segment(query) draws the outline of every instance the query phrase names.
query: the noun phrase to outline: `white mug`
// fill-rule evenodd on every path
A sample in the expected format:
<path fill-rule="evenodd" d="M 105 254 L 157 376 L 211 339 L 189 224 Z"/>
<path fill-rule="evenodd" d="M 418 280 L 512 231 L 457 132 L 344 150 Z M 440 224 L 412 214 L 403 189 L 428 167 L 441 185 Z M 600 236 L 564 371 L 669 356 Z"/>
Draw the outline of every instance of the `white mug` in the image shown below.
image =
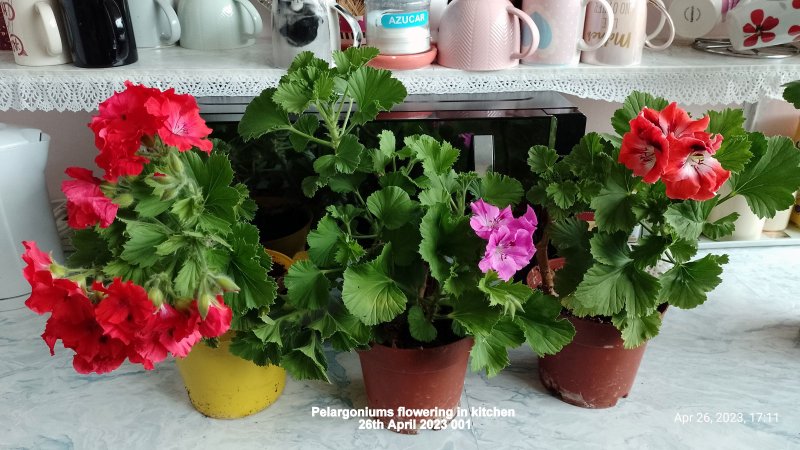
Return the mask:
<path fill-rule="evenodd" d="M 254 44 L 256 36 L 262 31 L 263 23 L 260 15 L 249 0 L 180 0 L 178 7 L 178 15 L 181 26 L 181 32 L 180 45 L 186 48 L 200 50 L 222 50 L 246 47 Z"/>
<path fill-rule="evenodd" d="M 540 38 L 538 49 L 534 54 L 522 60 L 525 64 L 576 65 L 579 61 L 581 51 L 591 51 L 597 49 L 606 43 L 611 35 L 614 15 L 611 6 L 607 0 L 524 0 L 522 4 L 522 10 L 531 17 L 539 30 Z M 610 19 L 605 23 L 604 34 L 590 44 L 582 37 L 587 7 L 592 2 L 604 10 Z M 525 30 L 523 37 L 523 45 L 527 45 L 530 40 L 530 33 Z"/>
<path fill-rule="evenodd" d="M 744 1 L 728 12 L 725 20 L 729 37 L 733 48 L 740 51 L 788 43 L 800 39 L 800 4 L 795 0 L 754 0 L 746 3 Z"/>
<path fill-rule="evenodd" d="M 7 28 L 15 62 L 20 65 L 31 66 L 40 66 L 64 64 L 72 61 L 59 9 L 54 0 L 0 0 L 0 5 Z"/>
<path fill-rule="evenodd" d="M 644 47 L 654 50 L 662 50 L 668 48 L 675 36 L 675 28 L 672 20 L 660 0 L 609 0 L 614 14 L 613 21 L 614 25 L 611 35 L 605 44 L 596 50 L 582 52 L 581 61 L 588 64 L 605 65 L 619 65 L 623 66 L 640 64 Z M 603 8 L 598 3 L 591 5 L 587 12 L 584 30 L 584 39 L 591 45 L 603 37 L 605 28 L 612 20 Z M 647 4 L 652 5 L 661 14 L 663 19 L 654 33 L 648 35 L 646 31 L 647 19 Z M 661 30 L 665 21 L 669 29 L 667 40 L 663 44 L 657 45 L 650 42 Z"/>
<path fill-rule="evenodd" d="M 170 0 L 136 0 L 128 2 L 137 48 L 154 48 L 173 45 L 180 39 L 181 28 L 177 14 Z"/>

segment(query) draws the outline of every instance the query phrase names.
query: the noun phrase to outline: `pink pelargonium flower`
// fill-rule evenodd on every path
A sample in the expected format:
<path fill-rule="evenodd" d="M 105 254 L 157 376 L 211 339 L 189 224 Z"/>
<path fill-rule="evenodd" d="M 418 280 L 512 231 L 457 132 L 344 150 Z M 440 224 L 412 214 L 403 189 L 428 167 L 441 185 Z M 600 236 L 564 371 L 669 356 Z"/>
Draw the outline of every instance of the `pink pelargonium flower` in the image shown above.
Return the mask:
<path fill-rule="evenodd" d="M 497 272 L 500 279 L 507 281 L 511 279 L 516 272 L 528 265 L 536 250 L 533 244 L 532 233 L 527 227 L 513 226 L 502 226 L 490 236 L 483 259 L 479 263 L 479 267 L 483 273 L 493 270 Z"/>
<path fill-rule="evenodd" d="M 93 176 L 90 170 L 78 167 L 69 167 L 65 173 L 74 179 L 62 182 L 62 189 L 67 199 L 68 221 L 69 226 L 75 229 L 81 229 L 93 226 L 99 223 L 101 228 L 106 228 L 114 221 L 119 207 L 103 194 L 100 188 L 101 180 Z"/>
<path fill-rule="evenodd" d="M 502 226 L 506 225 L 513 220 L 513 215 L 509 206 L 502 210 L 497 207 L 486 202 L 482 199 L 480 199 L 470 205 L 473 215 L 470 220 L 470 225 L 477 235 L 483 239 L 489 239 L 490 235 Z"/>

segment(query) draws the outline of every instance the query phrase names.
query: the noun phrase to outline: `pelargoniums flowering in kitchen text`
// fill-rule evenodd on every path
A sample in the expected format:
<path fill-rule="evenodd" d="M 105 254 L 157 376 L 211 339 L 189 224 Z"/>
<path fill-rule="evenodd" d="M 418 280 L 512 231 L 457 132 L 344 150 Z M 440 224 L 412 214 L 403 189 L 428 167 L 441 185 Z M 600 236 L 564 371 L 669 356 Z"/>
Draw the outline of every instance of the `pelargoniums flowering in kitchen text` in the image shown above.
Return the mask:
<path fill-rule="evenodd" d="M 267 275 L 271 260 L 258 243 L 258 233 L 248 222 L 254 211 L 244 186 L 231 184 L 234 176 L 226 157 L 211 154 L 210 130 L 205 124 L 193 97 L 125 82 L 126 89 L 103 102 L 90 125 L 100 154 L 94 160 L 104 172 L 102 180 L 86 168 L 68 167 L 62 189 L 67 199 L 68 224 L 74 229 L 73 244 L 76 250 L 65 267 L 55 262 L 33 242 L 24 242 L 24 276 L 33 288 L 26 305 L 37 314 L 50 314 L 42 337 L 53 355 L 58 341 L 74 352 L 73 366 L 79 373 L 106 373 L 119 367 L 126 359 L 150 369 L 170 355 L 184 358 L 201 339 L 215 339 L 231 329 L 239 331 L 233 345 L 239 353 L 257 360 L 259 352 L 247 346 L 248 331 L 274 300 L 276 285 Z"/>

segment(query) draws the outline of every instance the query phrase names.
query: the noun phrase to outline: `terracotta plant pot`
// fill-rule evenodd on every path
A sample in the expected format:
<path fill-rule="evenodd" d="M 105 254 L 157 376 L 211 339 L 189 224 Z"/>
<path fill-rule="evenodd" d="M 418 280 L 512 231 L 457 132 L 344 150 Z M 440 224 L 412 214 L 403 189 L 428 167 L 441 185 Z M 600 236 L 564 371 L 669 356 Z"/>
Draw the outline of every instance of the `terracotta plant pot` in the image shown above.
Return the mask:
<path fill-rule="evenodd" d="M 452 343 L 437 347 L 421 349 L 400 349 L 374 344 L 370 350 L 359 352 L 368 401 L 368 407 L 372 410 L 393 410 L 393 417 L 374 417 L 384 423 L 386 429 L 406 434 L 416 434 L 421 427 L 421 421 L 426 419 L 426 428 L 430 428 L 428 420 L 443 420 L 455 417 L 463 389 L 469 355 L 473 342 L 472 338 L 465 338 Z M 440 413 L 434 416 L 412 415 L 404 412 L 403 410 L 420 409 Z"/>
<path fill-rule="evenodd" d="M 620 333 L 612 324 L 573 317 L 566 317 L 576 329 L 575 339 L 555 355 L 550 355 L 539 359 L 539 376 L 544 386 L 552 393 L 568 403 L 585 408 L 606 408 L 615 406 L 619 399 L 629 395 L 645 349 L 646 343 L 634 349 L 624 349 Z"/>

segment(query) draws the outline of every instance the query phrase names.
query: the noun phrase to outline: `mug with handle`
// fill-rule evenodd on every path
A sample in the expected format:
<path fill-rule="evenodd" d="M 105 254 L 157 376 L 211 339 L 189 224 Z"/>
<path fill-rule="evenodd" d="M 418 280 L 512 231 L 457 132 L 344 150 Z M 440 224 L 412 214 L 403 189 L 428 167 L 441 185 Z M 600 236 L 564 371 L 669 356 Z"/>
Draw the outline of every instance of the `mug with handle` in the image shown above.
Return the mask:
<path fill-rule="evenodd" d="M 581 51 L 592 51 L 598 49 L 606 43 L 611 35 L 614 16 L 611 5 L 605 0 L 524 0 L 522 4 L 523 11 L 531 16 L 540 33 L 540 40 L 538 49 L 532 56 L 523 59 L 523 63 L 530 64 L 565 65 L 573 65 L 578 64 Z M 582 37 L 584 26 L 584 20 L 588 6 L 592 2 L 604 10 L 609 19 L 605 24 L 603 35 L 589 44 Z M 523 43 L 527 42 L 530 38 L 529 34 L 523 33 Z"/>
<path fill-rule="evenodd" d="M 353 47 L 358 47 L 362 44 L 364 37 L 357 19 L 334 0 L 272 0 L 272 62 L 276 67 L 288 68 L 299 53 L 306 51 L 312 51 L 318 58 L 331 62 L 333 50 L 339 50 L 341 46 L 341 37 L 338 16 L 342 17 L 353 33 Z"/>
<path fill-rule="evenodd" d="M 249 0 L 180 0 L 178 7 L 178 15 L 181 26 L 180 46 L 191 49 L 200 50 L 222 50 L 246 47 L 254 44 L 257 36 L 263 30 L 263 22 L 259 13 Z"/>
<path fill-rule="evenodd" d="M 465 70 L 482 71 L 506 69 L 518 65 L 520 59 L 528 58 L 537 50 L 540 41 L 539 30 L 529 15 L 514 6 L 507 0 L 455 0 L 446 7 L 439 26 L 438 47 L 439 54 L 438 61 L 441 66 Z M 528 28 L 531 35 L 531 41 L 525 50 L 521 48 L 522 41 L 520 30 L 520 24 Z"/>
<path fill-rule="evenodd" d="M 754 0 L 747 2 L 742 2 L 728 12 L 725 21 L 732 48 L 738 51 L 742 51 L 789 43 L 800 39 L 800 3 L 796 0 Z"/>
<path fill-rule="evenodd" d="M 64 64 L 71 61 L 63 24 L 55 0 L 0 0 L 0 4 L 3 14 L 15 63 L 27 66 L 40 66 Z"/>
<path fill-rule="evenodd" d="M 174 45 L 180 39 L 181 29 L 177 13 L 170 0 L 135 0 L 129 4 L 131 8 L 130 14 L 138 48 L 154 48 Z"/>
<path fill-rule="evenodd" d="M 605 44 L 596 50 L 582 52 L 581 61 L 589 64 L 602 65 L 636 65 L 641 63 L 643 48 L 648 48 L 654 50 L 664 50 L 670 46 L 675 36 L 675 29 L 674 24 L 661 0 L 609 0 L 615 14 L 613 18 L 614 25 L 610 37 Z M 605 35 L 604 28 L 612 21 L 604 9 L 596 4 L 588 9 L 584 29 L 584 38 L 590 45 Z M 655 32 L 648 34 L 646 30 L 647 20 L 647 8 L 648 4 L 654 7 L 661 15 L 661 20 Z M 665 21 L 669 29 L 667 39 L 664 43 L 657 45 L 651 42 L 661 30 Z"/>
<path fill-rule="evenodd" d="M 96 68 L 121 66 L 137 62 L 138 56 L 133 29 L 126 0 L 59 0 L 61 5 L 74 64 L 79 67 Z"/>

